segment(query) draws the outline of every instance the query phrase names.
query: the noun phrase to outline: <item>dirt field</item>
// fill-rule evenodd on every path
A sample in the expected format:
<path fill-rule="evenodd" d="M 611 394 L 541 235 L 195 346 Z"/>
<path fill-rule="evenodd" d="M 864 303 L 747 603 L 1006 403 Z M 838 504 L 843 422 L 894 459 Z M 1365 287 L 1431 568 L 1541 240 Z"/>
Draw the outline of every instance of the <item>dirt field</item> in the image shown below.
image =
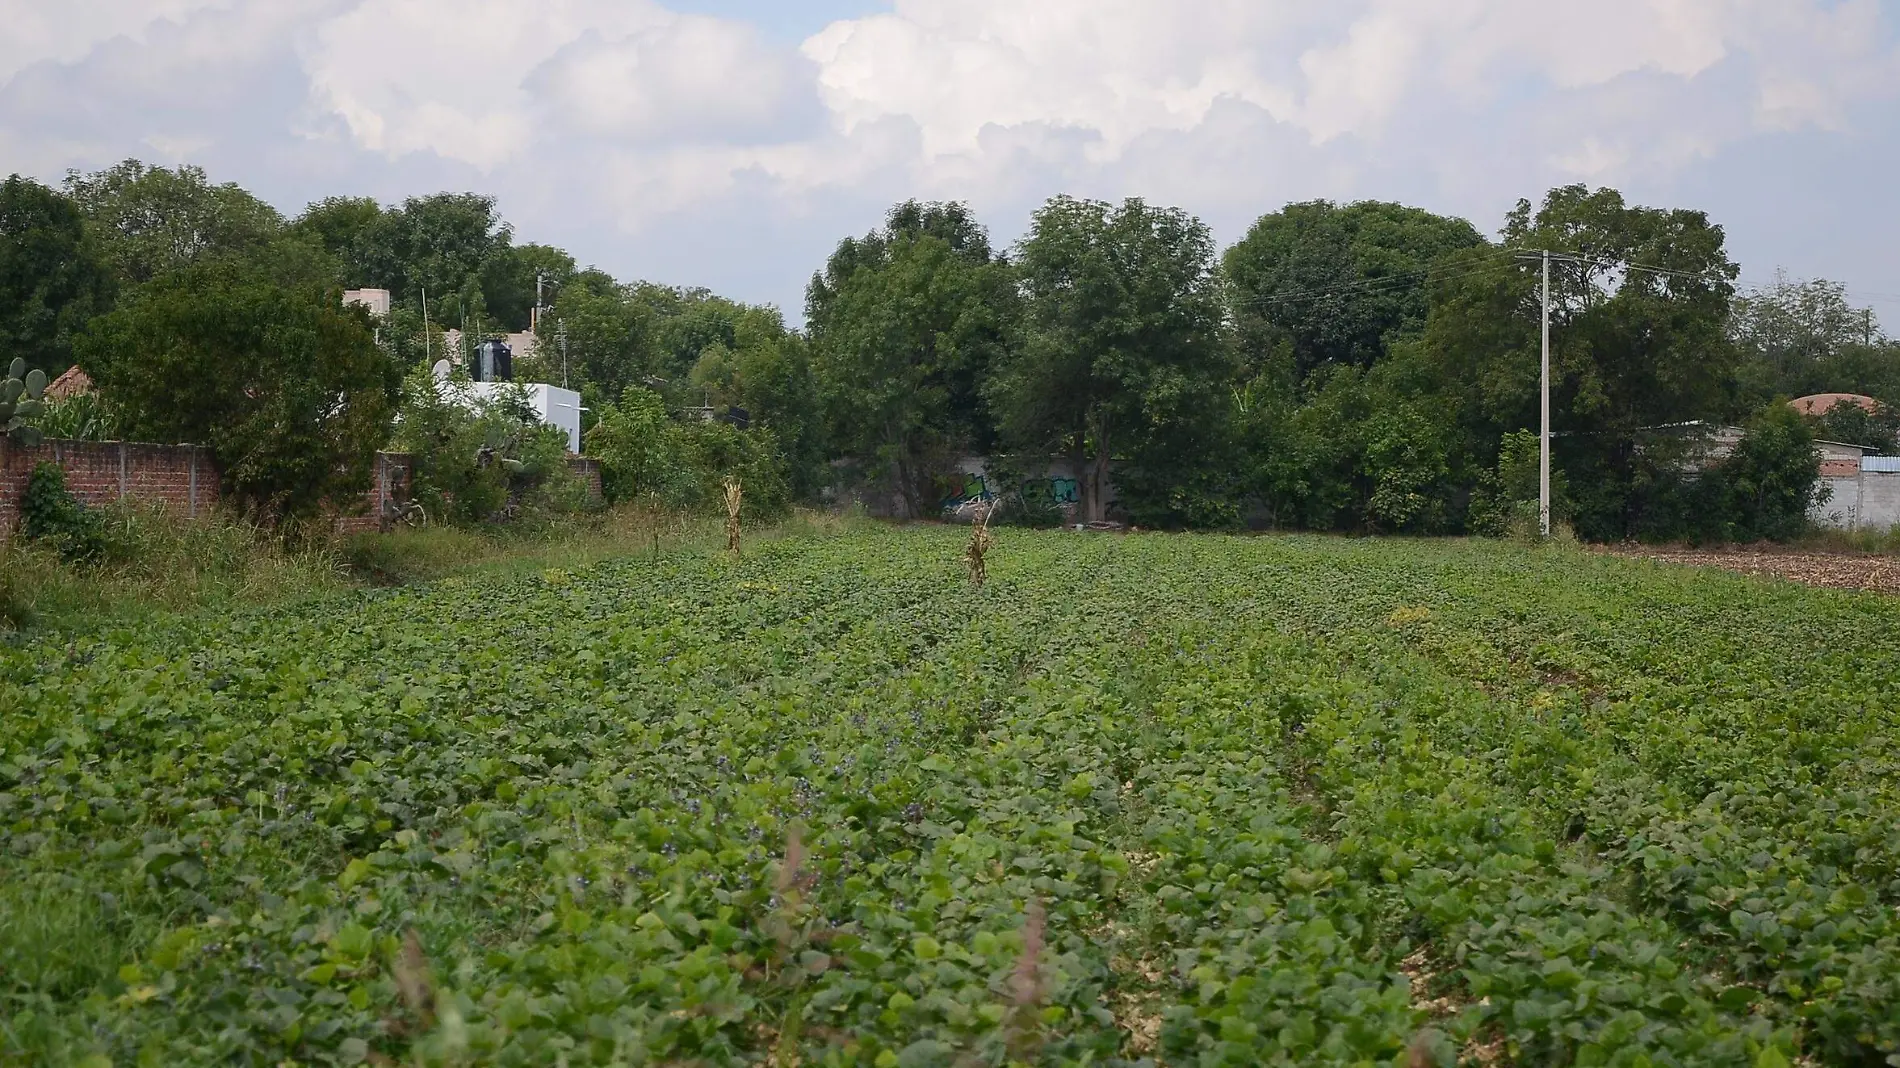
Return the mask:
<path fill-rule="evenodd" d="M 1879 555 L 1814 552 L 1772 546 L 1717 549 L 1697 549 L 1623 545 L 1606 547 L 1599 550 L 1614 555 L 1695 566 L 1712 566 L 1751 575 L 1776 577 L 1812 586 L 1900 593 L 1900 559 Z"/>

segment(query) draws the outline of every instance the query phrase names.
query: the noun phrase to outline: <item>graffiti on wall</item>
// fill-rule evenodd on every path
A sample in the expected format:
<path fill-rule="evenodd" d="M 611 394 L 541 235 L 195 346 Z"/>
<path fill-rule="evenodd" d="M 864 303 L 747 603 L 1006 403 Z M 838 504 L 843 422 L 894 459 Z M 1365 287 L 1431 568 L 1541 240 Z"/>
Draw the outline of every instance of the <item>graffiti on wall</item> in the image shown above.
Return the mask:
<path fill-rule="evenodd" d="M 960 473 L 940 477 L 936 480 L 942 511 L 954 513 L 975 504 L 994 502 L 997 498 L 985 475 L 977 473 Z M 1026 479 L 1021 487 L 1023 502 L 1033 507 L 1062 507 L 1079 504 L 1080 498 L 1078 481 L 1070 477 L 1052 476 Z"/>
<path fill-rule="evenodd" d="M 985 476 L 977 473 L 962 473 L 938 478 L 937 482 L 941 498 L 941 506 L 946 511 L 953 511 L 970 504 L 993 501 L 996 497 L 990 490 Z"/>
<path fill-rule="evenodd" d="M 1033 505 L 1050 506 L 1065 506 L 1079 503 L 1079 484 L 1075 479 L 1065 477 L 1030 478 L 1023 483 L 1022 491 L 1025 501 Z"/>

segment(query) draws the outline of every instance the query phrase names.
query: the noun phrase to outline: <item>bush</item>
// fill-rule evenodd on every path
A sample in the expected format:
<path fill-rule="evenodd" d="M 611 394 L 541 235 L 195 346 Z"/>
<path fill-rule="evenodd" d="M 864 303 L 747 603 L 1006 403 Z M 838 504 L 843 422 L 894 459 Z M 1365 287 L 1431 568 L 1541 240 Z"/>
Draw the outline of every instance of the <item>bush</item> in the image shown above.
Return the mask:
<path fill-rule="evenodd" d="M 114 311 L 92 320 L 76 346 L 81 364 L 97 383 L 129 436 L 148 441 L 201 443 L 210 447 L 222 472 L 227 497 L 257 521 L 316 520 L 326 503 L 356 498 L 371 484 L 376 451 L 387 440 L 401 381 L 401 369 L 375 339 L 373 322 L 362 307 L 345 307 L 326 280 L 297 265 L 295 244 L 251 258 L 213 257 L 178 268 L 142 285 Z"/>
<path fill-rule="evenodd" d="M 668 416 L 663 399 L 651 390 L 631 386 L 617 405 L 605 405 L 586 440 L 588 454 L 602 461 L 604 492 L 611 503 L 648 499 L 670 509 L 701 512 L 715 506 L 726 478 L 737 478 L 743 483 L 745 515 L 759 520 L 783 517 L 791 503 L 786 467 L 775 436 L 766 428 L 742 430 L 724 421 L 679 421 Z"/>
<path fill-rule="evenodd" d="M 1734 450 L 1711 474 L 1723 505 L 1721 534 L 1730 540 L 1789 540 L 1802 534 L 1810 527 L 1809 510 L 1818 498 L 1819 460 L 1807 422 L 1787 404 L 1776 401 L 1754 418 Z"/>
<path fill-rule="evenodd" d="M 1541 536 L 1539 448 L 1539 435 L 1530 431 L 1518 431 L 1506 435 L 1501 441 L 1498 462 L 1494 468 L 1480 474 L 1467 515 L 1467 528 L 1472 534 L 1491 537 L 1522 537 L 1532 534 Z M 1564 473 L 1552 466 L 1552 514 L 1553 532 L 1570 518 L 1569 493 Z"/>
<path fill-rule="evenodd" d="M 560 431 L 541 422 L 521 391 L 508 391 L 488 399 L 474 395 L 465 380 L 437 381 L 431 372 L 423 368 L 408 378 L 395 441 L 414 457 L 412 496 L 430 516 L 448 522 L 484 522 L 525 513 L 581 511 L 586 505 L 586 490 L 566 465 L 566 438 Z"/>
<path fill-rule="evenodd" d="M 98 561 L 105 553 L 104 523 L 101 516 L 81 503 L 68 489 L 63 469 L 51 462 L 40 462 L 30 474 L 21 505 L 21 537 L 43 544 L 68 563 L 90 563 Z"/>

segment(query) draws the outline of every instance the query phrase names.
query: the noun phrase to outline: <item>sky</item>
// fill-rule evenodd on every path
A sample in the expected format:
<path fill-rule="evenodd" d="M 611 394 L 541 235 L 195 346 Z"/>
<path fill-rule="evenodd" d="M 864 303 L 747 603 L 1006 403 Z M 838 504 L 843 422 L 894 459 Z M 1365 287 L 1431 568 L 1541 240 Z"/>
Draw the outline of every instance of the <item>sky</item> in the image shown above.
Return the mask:
<path fill-rule="evenodd" d="M 1001 246 L 1020 238 L 1038 204 L 1059 193 L 1115 200 L 1134 195 L 1194 212 L 1230 244 L 1260 215 L 1299 200 L 1393 200 L 1467 218 L 1494 234 L 1515 202 L 1572 182 L 1618 187 L 1633 204 L 1702 209 L 1724 227 L 1745 283 L 1829 277 L 1900 335 L 1900 0 L 1086 0 L 59 0 L 0 0 L 0 169 L 49 181 L 131 157 L 157 164 L 195 163 L 294 214 L 323 195 L 370 195 L 387 202 L 443 190 L 491 193 L 520 240 L 555 244 L 621 278 L 700 286 L 802 317 L 803 287 L 840 238 L 873 229 L 891 204 L 909 197 L 968 201 Z"/>

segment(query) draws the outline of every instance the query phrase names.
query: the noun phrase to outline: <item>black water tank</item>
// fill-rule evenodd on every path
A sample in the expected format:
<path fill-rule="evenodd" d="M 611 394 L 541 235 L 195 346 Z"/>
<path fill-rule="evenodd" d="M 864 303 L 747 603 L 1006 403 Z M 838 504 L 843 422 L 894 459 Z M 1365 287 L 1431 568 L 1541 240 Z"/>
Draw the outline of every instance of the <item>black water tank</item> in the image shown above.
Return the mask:
<path fill-rule="evenodd" d="M 512 382 L 512 356 L 510 347 L 505 341 L 489 340 L 481 343 L 476 347 L 475 359 L 471 368 L 471 378 L 478 382 Z"/>

